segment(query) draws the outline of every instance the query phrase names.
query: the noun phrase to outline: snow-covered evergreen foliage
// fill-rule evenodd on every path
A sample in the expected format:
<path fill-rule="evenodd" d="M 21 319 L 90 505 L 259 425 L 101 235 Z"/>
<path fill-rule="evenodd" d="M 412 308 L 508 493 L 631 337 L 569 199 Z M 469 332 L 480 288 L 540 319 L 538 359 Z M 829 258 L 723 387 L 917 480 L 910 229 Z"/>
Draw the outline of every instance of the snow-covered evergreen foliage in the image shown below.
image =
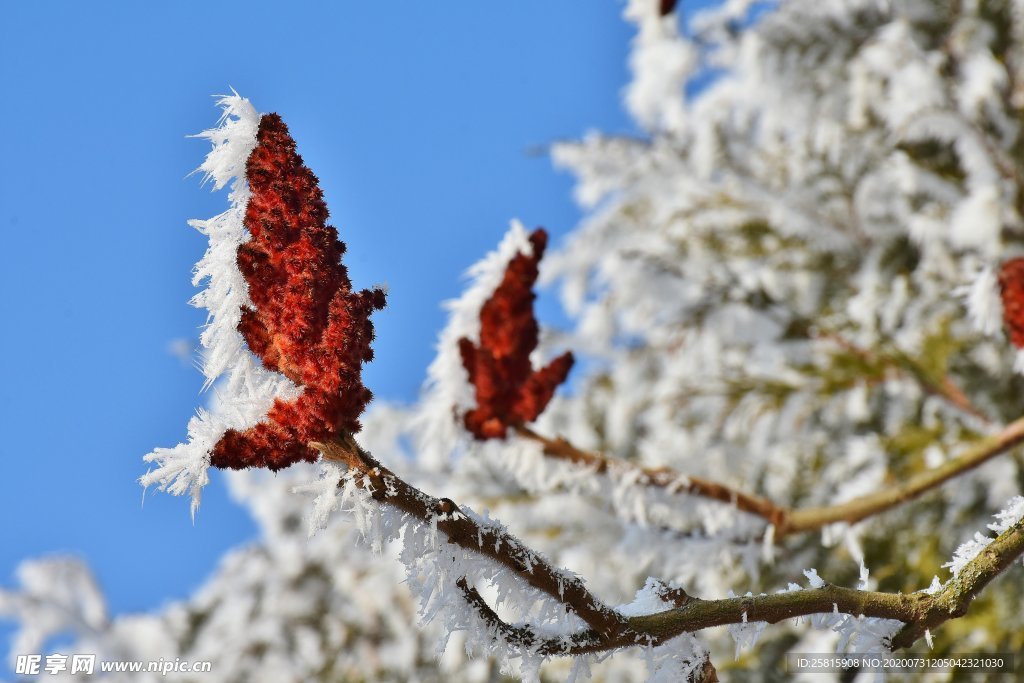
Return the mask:
<path fill-rule="evenodd" d="M 1024 249 L 1024 2 L 1011 0 L 948 3 L 935 0 L 790 0 L 777 5 L 731 0 L 691 17 L 660 16 L 658 0 L 630 0 L 625 15 L 638 26 L 624 102 L 645 134 L 634 138 L 595 135 L 553 147 L 554 161 L 578 177 L 576 195 L 588 217 L 541 265 L 543 280 L 559 291 L 574 326 L 537 350 L 536 367 L 567 347 L 584 360 L 570 392 L 561 391 L 531 428 L 548 442 L 513 433 L 506 440 L 473 441 L 459 420 L 474 399 L 456 347 L 460 337 L 478 340 L 478 313 L 513 254 L 529 249 L 525 230 L 516 223 L 499 249 L 468 271 L 474 281 L 455 303 L 418 406 L 373 406 L 358 441 L 381 462 L 423 490 L 487 512 L 472 519 L 485 526 L 497 519 L 565 574 L 585 577 L 589 589 L 624 616 L 646 616 L 687 600 L 794 593 L 832 585 L 935 594 L 993 541 L 979 527 L 1001 534 L 1020 524 L 1024 459 L 1009 450 L 910 501 L 850 523 L 840 520 L 796 533 L 779 517 L 742 512 L 742 506 L 691 492 L 700 480 L 759 495 L 788 510 L 830 507 L 935 470 L 1024 414 L 1024 378 L 1014 371 L 1018 351 L 1001 329 L 1015 325 L 998 273 Z M 20 620 L 19 648 L 71 629 L 84 650 L 130 659 L 183 657 L 216 661 L 217 680 L 500 680 L 499 671 L 529 680 L 675 681 L 700 671 L 708 651 L 723 680 L 762 680 L 781 667 L 785 652 L 882 652 L 903 622 L 827 611 L 769 626 L 752 620 L 606 655 L 553 658 L 515 643 L 466 603 L 457 583 L 466 576 L 502 619 L 556 638 L 580 626 L 578 618 L 501 566 L 445 542 L 435 527 L 375 502 L 334 464 L 296 466 L 275 477 L 252 471 L 230 473 L 231 489 L 262 525 L 261 541 L 228 555 L 199 594 L 158 614 L 109 618 L 86 568 L 65 559 L 26 562 L 19 587 L 0 594 L 0 612 Z M 236 312 L 246 303 L 244 283 L 211 278 L 198 303 L 211 309 L 207 376 L 230 374 L 218 400 L 250 425 L 287 386 L 256 386 L 263 372 L 241 346 Z M 924 633 L 932 653 L 1020 651 L 1020 580 L 999 582 L 978 595 L 964 617 Z M 228 426 L 203 413 L 190 428 L 191 444 L 150 456 L 159 466 L 145 481 L 198 498 L 211 446 Z M 243 239 L 232 212 L 245 203 L 245 186 L 237 185 L 229 213 L 201 225 L 212 241 L 196 278 L 212 263 L 233 264 L 217 245 Z M 604 453 L 614 461 L 549 457 L 558 436 L 575 449 Z M 240 171 L 212 155 L 203 168 L 220 187 Z M 235 143 L 233 128 L 208 134 L 218 150 Z M 255 125 L 240 100 L 229 100 L 237 125 Z M 695 78 L 705 85 L 683 96 Z"/>

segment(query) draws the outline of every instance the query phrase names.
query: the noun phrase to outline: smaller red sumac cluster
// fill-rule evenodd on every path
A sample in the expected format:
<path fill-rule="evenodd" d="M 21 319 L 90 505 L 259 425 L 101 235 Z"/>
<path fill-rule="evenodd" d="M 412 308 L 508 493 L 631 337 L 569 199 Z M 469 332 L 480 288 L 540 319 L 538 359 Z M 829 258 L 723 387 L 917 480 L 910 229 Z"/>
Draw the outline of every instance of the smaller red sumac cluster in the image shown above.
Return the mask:
<path fill-rule="evenodd" d="M 1010 341 L 1018 349 L 1024 348 L 1024 258 L 1016 258 L 1004 262 L 1000 267 L 998 274 L 998 280 L 1003 310 L 1003 323 Z"/>
<path fill-rule="evenodd" d="M 538 344 L 539 328 L 533 312 L 533 302 L 536 297 L 532 290 L 538 275 L 538 265 L 546 247 L 547 233 L 539 228 L 529 236 L 532 254 L 517 253 L 509 262 L 501 282 L 492 295 L 481 307 L 479 345 L 467 338 L 460 339 L 459 346 L 463 364 L 474 387 L 477 407 L 467 412 L 463 418 L 466 429 L 476 438 L 482 440 L 506 437 L 507 428 L 535 420 L 549 403 L 557 386 L 564 382 L 574 362 L 571 352 L 566 352 L 541 369 L 533 370 L 530 357 Z"/>

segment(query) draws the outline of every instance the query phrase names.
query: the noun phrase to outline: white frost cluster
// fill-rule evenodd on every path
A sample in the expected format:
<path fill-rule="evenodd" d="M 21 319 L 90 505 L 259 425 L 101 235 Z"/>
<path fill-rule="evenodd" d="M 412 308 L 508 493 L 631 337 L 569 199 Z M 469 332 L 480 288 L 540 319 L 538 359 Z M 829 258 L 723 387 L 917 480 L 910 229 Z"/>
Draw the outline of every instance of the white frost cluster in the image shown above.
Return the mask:
<path fill-rule="evenodd" d="M 672 683 L 691 680 L 691 676 L 702 669 L 709 656 L 707 648 L 694 635 L 684 633 L 657 646 L 643 649 L 643 658 L 647 666 L 647 674 L 646 683 Z"/>
<path fill-rule="evenodd" d="M 811 587 L 816 589 L 824 587 L 826 585 L 824 580 L 817 574 L 815 567 L 804 571 L 804 574 L 807 578 Z"/>
<path fill-rule="evenodd" d="M 974 278 L 972 283 L 963 290 L 968 313 L 972 323 L 977 330 L 983 334 L 990 336 L 998 334 L 1002 330 L 1003 318 L 1003 309 L 998 280 L 994 271 L 991 267 L 983 267 Z"/>
<path fill-rule="evenodd" d="M 245 177 L 245 163 L 255 146 L 260 115 L 248 100 L 235 93 L 217 100 L 223 112 L 218 126 L 195 136 L 210 140 L 213 148 L 199 169 L 217 191 L 230 184 L 229 200 L 232 205 L 226 212 L 207 220 L 193 220 L 188 223 L 209 238 L 209 247 L 194 269 L 193 284 L 197 286 L 206 281 L 207 287 L 192 299 L 192 305 L 208 310 L 208 322 L 200 337 L 203 353 L 203 372 L 207 379 L 206 386 L 214 386 L 215 398 L 211 411 L 199 409 L 188 425 L 188 440 L 172 448 L 157 448 L 143 459 L 156 465 L 139 480 L 145 486 L 154 485 L 175 495 L 189 494 L 192 498 L 191 509 L 193 518 L 199 506 L 202 488 L 207 484 L 211 449 L 228 429 L 244 430 L 263 419 L 276 398 L 292 399 L 300 391 L 286 376 L 266 370 L 248 350 L 238 328 L 243 306 L 251 306 L 246 281 L 237 267 L 237 250 L 249 237 L 243 223 L 250 192 Z"/>
<path fill-rule="evenodd" d="M 756 644 L 764 630 L 769 625 L 765 622 L 761 621 L 756 621 L 752 622 L 748 621 L 746 612 L 743 612 L 741 623 L 728 625 L 727 629 L 735 644 L 735 657 L 738 658 L 744 649 L 752 649 Z M 753 593 L 747 592 L 746 597 L 752 597 Z M 729 597 L 736 597 L 730 591 Z"/>
<path fill-rule="evenodd" d="M 952 560 L 942 566 L 950 569 L 953 577 L 957 577 L 966 565 L 980 554 L 995 538 L 976 531 L 972 538 L 959 546 L 955 552 Z M 1001 534 L 1024 519 L 1024 497 L 1016 496 L 1007 503 L 1006 507 L 995 515 L 997 521 L 989 524 L 988 528 L 997 534 Z"/>
<path fill-rule="evenodd" d="M 625 101 L 630 113 L 649 130 L 669 132 L 681 128 L 685 121 L 684 86 L 698 64 L 696 50 L 679 37 L 676 15 L 659 16 L 659 0 L 630 0 L 624 16 L 638 27 L 630 58 L 634 78 L 626 88 Z"/>
<path fill-rule="evenodd" d="M 479 343 L 479 316 L 481 308 L 501 282 L 508 263 L 518 253 L 533 255 L 527 232 L 521 222 L 514 220 L 497 248 L 468 269 L 465 275 L 471 282 L 459 298 L 445 302 L 444 306 L 448 313 L 448 323 L 439 335 L 436 348 L 438 353 L 427 370 L 427 377 L 420 402 L 421 410 L 417 420 L 416 438 L 421 457 L 436 463 L 450 458 L 467 432 L 462 428 L 461 416 L 475 406 L 475 397 L 459 353 L 459 340 L 464 337 Z"/>

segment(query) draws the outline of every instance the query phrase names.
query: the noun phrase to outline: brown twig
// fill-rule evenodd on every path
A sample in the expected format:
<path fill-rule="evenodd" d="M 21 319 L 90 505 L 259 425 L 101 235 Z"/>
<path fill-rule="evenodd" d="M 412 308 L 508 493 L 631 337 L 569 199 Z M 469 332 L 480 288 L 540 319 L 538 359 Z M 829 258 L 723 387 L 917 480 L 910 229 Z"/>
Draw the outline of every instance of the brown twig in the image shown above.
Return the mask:
<path fill-rule="evenodd" d="M 792 510 L 781 528 L 777 529 L 777 536 L 819 529 L 829 524 L 839 522 L 854 523 L 912 500 L 954 478 L 974 469 L 1024 441 L 1024 416 L 1008 424 L 998 433 L 983 439 L 972 445 L 958 456 L 939 466 L 915 475 L 903 482 L 837 505 Z"/>
<path fill-rule="evenodd" d="M 817 530 L 829 524 L 840 522 L 854 523 L 914 499 L 952 479 L 974 469 L 1024 441 L 1024 416 L 1009 424 L 996 434 L 978 441 L 958 456 L 937 467 L 915 475 L 903 482 L 837 505 L 799 509 L 788 508 L 761 497 L 740 491 L 719 483 L 683 475 L 666 468 L 647 468 L 601 454 L 579 449 L 564 439 L 549 439 L 524 426 L 515 427 L 517 434 L 541 444 L 544 454 L 552 458 L 592 468 L 597 473 L 614 476 L 629 472 L 640 473 L 636 479 L 641 485 L 703 497 L 733 505 L 739 510 L 761 517 L 775 527 L 774 536 L 776 540 L 792 534 Z"/>
<path fill-rule="evenodd" d="M 764 498 L 743 492 L 719 483 L 678 473 L 666 467 L 649 468 L 636 465 L 600 454 L 579 449 L 563 438 L 550 439 L 522 424 L 514 427 L 517 434 L 541 444 L 544 454 L 552 458 L 591 468 L 595 473 L 613 476 L 629 473 L 637 474 L 636 481 L 639 485 L 703 497 L 733 505 L 738 509 L 766 519 L 771 523 L 777 524 L 783 521 L 788 511 Z"/>
<path fill-rule="evenodd" d="M 924 368 L 916 360 L 897 348 L 891 353 L 879 353 L 860 347 L 836 332 L 816 329 L 814 338 L 830 341 L 846 351 L 868 362 L 881 362 L 914 379 L 927 394 L 942 399 L 958 410 L 975 418 L 987 425 L 991 423 L 990 419 L 973 403 L 951 377 L 945 376 L 938 381 L 934 380 Z"/>

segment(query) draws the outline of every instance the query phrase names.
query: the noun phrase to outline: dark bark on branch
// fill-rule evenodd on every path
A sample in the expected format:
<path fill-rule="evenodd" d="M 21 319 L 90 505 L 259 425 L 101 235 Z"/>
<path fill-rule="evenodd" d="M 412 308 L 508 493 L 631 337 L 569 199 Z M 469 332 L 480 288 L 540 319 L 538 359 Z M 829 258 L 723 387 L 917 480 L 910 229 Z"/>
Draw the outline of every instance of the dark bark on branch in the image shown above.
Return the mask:
<path fill-rule="evenodd" d="M 510 569 L 528 584 L 562 603 L 603 637 L 611 637 L 621 632 L 625 624 L 624 618 L 593 595 L 579 578 L 562 572 L 549 564 L 543 557 L 503 530 L 482 526 L 461 512 L 452 500 L 435 498 L 413 487 L 383 466 L 349 437 L 335 442 L 311 444 L 320 450 L 326 459 L 342 462 L 369 477 L 372 483 L 371 495 L 379 502 L 393 506 L 426 523 L 436 520 L 436 528 L 445 534 L 451 543 L 489 558 Z"/>

